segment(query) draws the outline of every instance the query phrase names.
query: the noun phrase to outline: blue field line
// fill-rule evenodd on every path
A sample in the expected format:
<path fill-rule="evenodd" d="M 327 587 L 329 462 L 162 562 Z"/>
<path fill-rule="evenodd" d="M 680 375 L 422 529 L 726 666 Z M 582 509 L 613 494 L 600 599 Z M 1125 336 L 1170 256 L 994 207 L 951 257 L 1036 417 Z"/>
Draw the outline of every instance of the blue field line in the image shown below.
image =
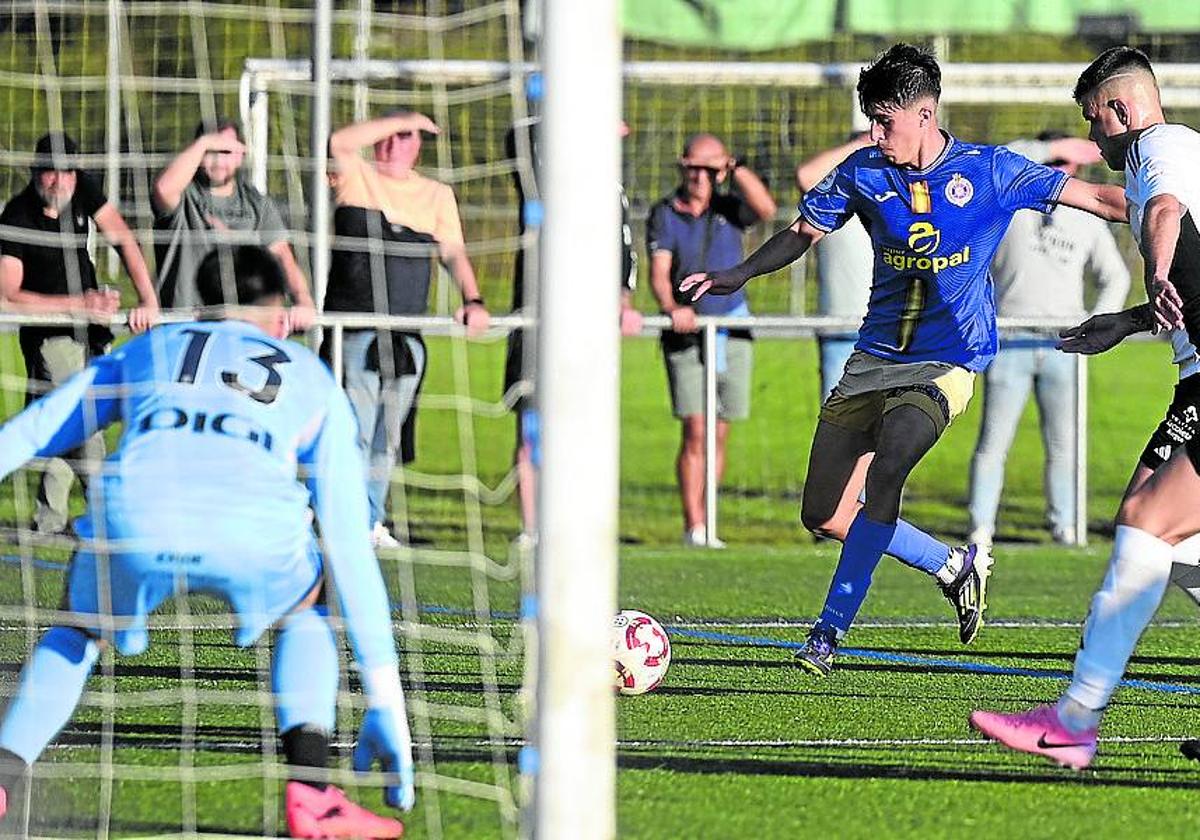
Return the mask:
<path fill-rule="evenodd" d="M 928 657 L 910 654 L 841 647 L 838 651 L 838 656 L 912 665 L 943 668 L 968 673 L 1064 680 L 1070 679 L 1070 673 L 1048 669 L 1013 667 L 941 657 Z M 782 640 L 759 636 L 750 636 L 687 628 L 664 624 L 671 635 L 701 640 L 733 644 L 796 650 L 803 646 L 803 642 Z M 1119 686 L 1171 694 L 1200 695 L 1200 686 L 1135 679 L 1122 679 Z M 421 613 L 471 617 L 477 615 L 474 610 L 434 604 L 421 604 L 418 609 Z M 29 558 L 35 568 L 66 570 L 65 564 Z M 517 611 L 490 611 L 490 618 L 498 620 L 516 620 L 521 617 Z M 27 558 L 10 555 L 0 555 L 0 562 L 18 564 Z M 393 610 L 399 610 L 399 604 L 392 604 Z"/>
<path fill-rule="evenodd" d="M 0 562 L 7 563 L 13 565 L 19 565 L 24 562 L 29 562 L 34 568 L 65 571 L 67 567 L 66 563 L 38 559 L 36 558 L 23 558 L 19 556 L 11 555 L 0 555 Z"/>
<path fill-rule="evenodd" d="M 1012 667 L 940 657 L 932 657 L 871 650 L 839 647 L 836 655 L 872 660 L 932 667 L 940 667 L 958 671 L 991 675 L 1018 676 L 1048 679 L 1067 680 L 1071 677 L 1067 672 L 1047 669 Z M 664 625 L 672 635 L 725 643 L 798 650 L 804 643 L 769 638 L 674 627 L 670 625 Z M 1123 679 L 1119 686 L 1173 694 L 1200 695 L 1200 686 L 1135 679 Z"/>

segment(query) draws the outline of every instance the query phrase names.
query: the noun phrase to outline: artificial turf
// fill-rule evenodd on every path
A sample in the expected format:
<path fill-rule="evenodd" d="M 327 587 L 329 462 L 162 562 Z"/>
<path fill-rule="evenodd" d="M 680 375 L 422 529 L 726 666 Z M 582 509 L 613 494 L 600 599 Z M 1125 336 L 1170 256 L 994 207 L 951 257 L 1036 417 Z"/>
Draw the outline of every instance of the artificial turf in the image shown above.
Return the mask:
<path fill-rule="evenodd" d="M 948 605 L 927 577 L 888 561 L 877 572 L 874 590 L 829 679 L 813 679 L 789 663 L 824 595 L 837 550 L 803 535 L 794 523 L 815 409 L 815 354 L 810 342 L 760 341 L 754 418 L 735 431 L 721 525 L 725 552 L 680 548 L 671 469 L 677 427 L 666 413 L 665 385 L 653 341 L 626 343 L 624 382 L 620 605 L 657 615 L 672 633 L 674 660 L 664 686 L 650 696 L 618 699 L 618 835 L 622 837 L 929 837 L 1104 836 L 1180 837 L 1196 830 L 1200 766 L 1178 754 L 1178 739 L 1200 733 L 1195 667 L 1196 607 L 1174 591 L 1140 645 L 1129 676 L 1143 682 L 1120 690 L 1108 713 L 1095 769 L 1079 774 L 985 743 L 965 726 L 971 708 L 1017 709 L 1052 698 L 1062 689 L 1090 596 L 1102 577 L 1108 545 L 1100 533 L 1086 549 L 1049 545 L 1041 527 L 1040 455 L 1033 418 L 1027 415 L 1011 458 L 987 624 L 974 646 L 959 646 Z M 521 735 L 521 633 L 512 616 L 519 598 L 515 560 L 507 550 L 517 522 L 505 485 L 512 421 L 500 412 L 453 416 L 433 398 L 422 415 L 420 456 L 406 500 L 412 527 L 434 542 L 382 560 L 397 612 L 419 764 L 418 806 L 406 820 L 409 837 L 512 837 L 522 782 L 515 770 Z M 273 747 L 266 649 L 236 650 L 216 626 L 213 603 L 192 598 L 183 616 L 168 608 L 149 653 L 129 658 L 104 657 L 83 707 L 39 766 L 32 792 L 32 832 L 43 837 L 178 835 L 186 825 L 206 834 L 255 835 L 282 829 L 279 768 L 260 756 Z M 1095 361 L 1092 370 L 1090 519 L 1105 522 L 1172 384 L 1164 347 L 1141 343 Z M 65 552 L 37 546 L 10 530 L 0 582 L 5 627 L 0 651 L 8 691 L 33 636 L 18 606 L 57 604 Z M 965 529 L 965 471 L 978 422 L 977 404 L 922 466 L 905 501 L 909 517 L 952 540 Z M 434 364 L 427 394 L 470 393 L 493 402 L 499 394 L 498 344 L 469 348 L 469 385 L 451 364 Z M 464 437 L 478 459 L 479 486 L 438 485 L 432 478 L 453 473 Z M 353 737 L 358 709 L 343 701 L 336 740 L 343 766 Z M 7 482 L 0 501 L 0 515 L 15 525 L 17 498 Z M 355 798 L 378 806 L 376 788 L 353 788 Z"/>

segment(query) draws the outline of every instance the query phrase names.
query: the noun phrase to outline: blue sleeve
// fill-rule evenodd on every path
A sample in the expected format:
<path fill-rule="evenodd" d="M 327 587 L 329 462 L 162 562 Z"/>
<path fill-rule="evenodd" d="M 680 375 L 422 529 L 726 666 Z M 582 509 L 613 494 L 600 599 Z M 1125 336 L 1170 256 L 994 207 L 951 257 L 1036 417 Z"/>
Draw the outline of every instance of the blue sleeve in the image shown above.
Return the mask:
<path fill-rule="evenodd" d="M 845 161 L 830 172 L 801 198 L 798 207 L 799 214 L 808 224 L 827 233 L 837 229 L 846 223 L 853 214 L 853 210 L 851 206 L 854 186 L 852 156 L 850 160 Z"/>
<path fill-rule="evenodd" d="M 1029 209 L 1050 213 L 1068 179 L 1065 173 L 1032 161 L 1003 147 L 996 147 L 993 152 L 992 167 L 992 178 L 998 201 L 1003 208 L 1014 212 L 1021 209 Z"/>
<path fill-rule="evenodd" d="M 324 545 L 326 563 L 332 575 L 348 637 L 357 662 L 362 669 L 398 664 L 398 658 L 392 628 L 392 616 L 386 587 L 369 538 L 369 513 L 363 459 L 357 444 L 356 422 L 346 396 L 330 382 L 326 414 L 310 443 L 298 452 L 298 461 L 307 473 L 306 480 Z"/>
<path fill-rule="evenodd" d="M 666 202 L 659 202 L 652 210 L 647 223 L 647 254 L 651 256 L 657 251 L 668 251 L 674 253 L 678 253 L 678 244 L 671 226 L 667 223 L 669 211 Z"/>
<path fill-rule="evenodd" d="M 53 457 L 78 447 L 86 440 L 118 418 L 121 404 L 120 385 L 120 364 L 110 355 L 97 359 L 54 390 L 36 401 L 0 427 L 0 478 L 6 477 L 34 457 Z"/>

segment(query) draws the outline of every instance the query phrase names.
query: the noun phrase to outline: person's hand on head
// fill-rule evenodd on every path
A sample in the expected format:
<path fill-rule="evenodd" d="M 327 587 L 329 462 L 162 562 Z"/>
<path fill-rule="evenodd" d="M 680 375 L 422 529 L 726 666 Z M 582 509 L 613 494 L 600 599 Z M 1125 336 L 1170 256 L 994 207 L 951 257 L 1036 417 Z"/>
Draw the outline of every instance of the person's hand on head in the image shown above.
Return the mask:
<path fill-rule="evenodd" d="M 244 144 L 236 137 L 232 131 L 218 131 L 205 135 L 206 142 L 205 147 L 208 152 L 244 155 L 246 150 Z"/>
<path fill-rule="evenodd" d="M 414 112 L 405 116 L 405 119 L 408 124 L 408 129 L 411 130 L 424 132 L 429 134 L 436 135 L 440 133 L 440 129 L 433 120 L 424 114 Z"/>

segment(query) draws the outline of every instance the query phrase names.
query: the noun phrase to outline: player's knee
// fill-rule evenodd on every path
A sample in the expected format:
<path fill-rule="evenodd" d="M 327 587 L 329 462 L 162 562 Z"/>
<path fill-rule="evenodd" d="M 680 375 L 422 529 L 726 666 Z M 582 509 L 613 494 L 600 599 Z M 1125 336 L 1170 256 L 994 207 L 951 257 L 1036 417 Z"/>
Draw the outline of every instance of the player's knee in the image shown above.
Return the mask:
<path fill-rule="evenodd" d="M 848 529 L 848 523 L 839 519 L 835 505 L 830 505 L 825 501 L 810 500 L 806 498 L 801 506 L 800 517 L 801 523 L 809 531 L 820 538 L 843 540 Z"/>

